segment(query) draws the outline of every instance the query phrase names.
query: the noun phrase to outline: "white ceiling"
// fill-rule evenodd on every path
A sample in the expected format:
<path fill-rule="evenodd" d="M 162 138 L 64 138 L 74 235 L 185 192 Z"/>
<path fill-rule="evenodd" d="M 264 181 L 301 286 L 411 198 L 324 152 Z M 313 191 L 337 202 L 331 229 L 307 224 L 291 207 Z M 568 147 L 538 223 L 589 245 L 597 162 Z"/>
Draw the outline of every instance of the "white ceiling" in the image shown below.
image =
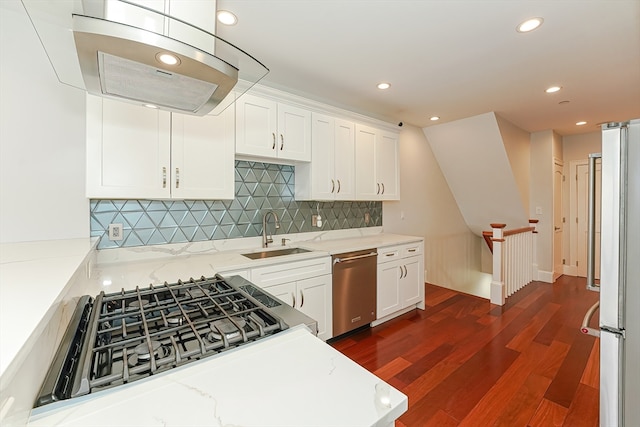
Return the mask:
<path fill-rule="evenodd" d="M 218 8 L 233 11 L 240 21 L 233 27 L 218 26 L 218 35 L 253 55 L 270 69 L 262 84 L 393 122 L 403 122 L 423 127 L 493 111 L 528 132 L 552 129 L 563 135 L 599 131 L 598 123 L 640 118 L 640 0 L 264 0 L 218 0 Z M 544 24 L 532 33 L 522 34 L 515 31 L 516 25 L 530 17 L 544 17 Z M 547 94 L 543 90 L 552 85 L 563 86 L 559 93 Z M 381 81 L 391 82 L 391 88 L 383 92 L 375 87 Z M 442 117 L 438 123 L 428 120 L 433 114 Z M 584 126 L 574 125 L 581 120 L 589 122 Z"/>

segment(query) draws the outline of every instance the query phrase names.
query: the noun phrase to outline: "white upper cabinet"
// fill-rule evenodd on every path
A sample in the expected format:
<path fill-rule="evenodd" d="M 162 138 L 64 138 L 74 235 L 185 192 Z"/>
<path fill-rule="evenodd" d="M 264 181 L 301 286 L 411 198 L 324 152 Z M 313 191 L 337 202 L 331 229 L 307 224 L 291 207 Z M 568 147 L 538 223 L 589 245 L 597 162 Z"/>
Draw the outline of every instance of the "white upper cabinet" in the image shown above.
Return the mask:
<path fill-rule="evenodd" d="M 380 184 L 381 188 L 380 195 L 382 200 L 400 200 L 399 189 L 399 170 L 398 147 L 398 135 L 390 132 L 379 131 L 376 147 L 376 170 L 377 180 Z"/>
<path fill-rule="evenodd" d="M 305 109 L 249 94 L 244 94 L 236 102 L 236 154 L 242 156 L 262 158 L 266 160 L 301 162 L 307 162 L 311 160 L 311 112 Z"/>
<path fill-rule="evenodd" d="M 399 200 L 398 138 L 397 134 L 358 124 L 355 129 L 356 135 L 355 139 L 356 179 L 356 200 Z"/>
<path fill-rule="evenodd" d="M 234 155 L 233 150 L 234 110 L 230 107 L 220 115 L 200 117 L 176 114 L 99 97 L 87 94 L 87 197 L 96 198 L 163 199 L 171 198 L 207 199 L 232 199 L 234 195 Z"/>
<path fill-rule="evenodd" d="M 312 113 L 312 162 L 296 166 L 296 200 L 355 200 L 355 123 L 316 113 Z"/>
<path fill-rule="evenodd" d="M 170 198 L 170 186 L 169 182 L 171 137 L 170 132 L 170 112 L 146 108 L 127 103 L 110 100 L 88 94 L 86 106 L 87 164 L 87 197 L 94 198 Z"/>
<path fill-rule="evenodd" d="M 171 194 L 173 198 L 188 199 L 233 199 L 235 191 L 234 174 L 234 113 L 233 108 L 228 108 L 218 116 L 206 116 L 202 117 L 172 113 L 172 132 L 171 155 L 172 167 Z"/>

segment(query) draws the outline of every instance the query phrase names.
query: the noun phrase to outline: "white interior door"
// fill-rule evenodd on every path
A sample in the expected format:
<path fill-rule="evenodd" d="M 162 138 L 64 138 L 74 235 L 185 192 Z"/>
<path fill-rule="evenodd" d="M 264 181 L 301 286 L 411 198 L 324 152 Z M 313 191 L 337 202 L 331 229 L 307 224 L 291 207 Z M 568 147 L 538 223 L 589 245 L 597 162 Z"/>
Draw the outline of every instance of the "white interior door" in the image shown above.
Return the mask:
<path fill-rule="evenodd" d="M 575 182 L 576 188 L 575 195 L 576 199 L 571 202 L 575 203 L 577 216 L 576 218 L 577 234 L 575 241 L 577 252 L 577 274 L 581 277 L 586 277 L 587 273 L 588 209 L 588 162 L 576 165 L 576 178 Z M 595 273 L 594 278 L 599 280 L 600 276 L 600 239 L 601 185 L 601 165 L 599 161 L 596 164 L 596 197 L 595 195 L 596 209 L 595 226 L 596 230 L 595 241 Z"/>
<path fill-rule="evenodd" d="M 554 281 L 563 274 L 563 252 L 562 248 L 563 244 L 563 231 L 564 227 L 562 209 L 562 193 L 563 171 L 563 164 L 558 160 L 554 158 L 554 177 L 553 192 L 554 196 L 553 205 L 553 223 L 554 227 L 553 242 L 553 250 L 554 270 L 553 277 Z"/>

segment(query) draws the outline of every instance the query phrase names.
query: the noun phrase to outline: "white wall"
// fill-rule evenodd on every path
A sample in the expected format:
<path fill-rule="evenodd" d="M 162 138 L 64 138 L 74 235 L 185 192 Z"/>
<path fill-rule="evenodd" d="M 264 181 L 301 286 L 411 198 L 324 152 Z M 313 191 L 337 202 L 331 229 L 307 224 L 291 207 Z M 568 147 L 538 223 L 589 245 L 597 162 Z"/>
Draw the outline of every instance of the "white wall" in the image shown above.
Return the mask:
<path fill-rule="evenodd" d="M 530 134 L 497 115 L 496 118 L 502 139 L 511 167 L 512 173 L 519 191 L 525 212 L 529 212 L 530 170 Z"/>
<path fill-rule="evenodd" d="M 487 113 L 476 116 L 424 128 L 425 134 L 467 225 L 476 235 L 481 236 L 483 230 L 488 230 L 491 223 L 506 223 L 508 228 L 516 228 L 528 225 L 528 215 L 522 200 L 502 138 L 495 113 Z"/>
<path fill-rule="evenodd" d="M 383 202 L 383 227 L 386 232 L 421 236 L 425 238 L 425 268 L 428 272 L 424 279 L 429 283 L 489 298 L 489 290 L 490 276 L 480 272 L 480 260 L 481 246 L 484 242 L 469 230 L 422 130 L 412 126 L 405 125 L 402 129 L 399 142 L 401 201 Z"/>
<path fill-rule="evenodd" d="M 561 137 L 552 130 L 531 133 L 531 158 L 530 171 L 531 175 L 530 200 L 530 218 L 539 220 L 536 228 L 538 232 L 537 237 L 537 256 L 538 280 L 553 283 L 553 160 L 554 156 L 562 161 Z"/>
<path fill-rule="evenodd" d="M 22 5 L 19 0 L 1 0 L 0 6 L 0 243 L 23 241 L 89 237 L 89 203 L 85 196 L 85 96 L 83 91 L 59 83 Z"/>

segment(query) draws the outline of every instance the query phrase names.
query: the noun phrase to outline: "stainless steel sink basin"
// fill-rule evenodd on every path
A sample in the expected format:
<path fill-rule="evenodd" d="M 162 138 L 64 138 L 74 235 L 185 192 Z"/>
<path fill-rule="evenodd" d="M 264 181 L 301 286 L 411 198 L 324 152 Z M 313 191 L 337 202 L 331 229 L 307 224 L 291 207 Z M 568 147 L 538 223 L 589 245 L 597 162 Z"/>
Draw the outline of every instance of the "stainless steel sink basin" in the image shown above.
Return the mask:
<path fill-rule="evenodd" d="M 240 254 L 243 256 L 252 259 L 261 259 L 280 256 L 295 254 L 310 252 L 310 250 L 299 248 L 286 248 L 288 249 L 272 250 L 265 251 Z"/>

